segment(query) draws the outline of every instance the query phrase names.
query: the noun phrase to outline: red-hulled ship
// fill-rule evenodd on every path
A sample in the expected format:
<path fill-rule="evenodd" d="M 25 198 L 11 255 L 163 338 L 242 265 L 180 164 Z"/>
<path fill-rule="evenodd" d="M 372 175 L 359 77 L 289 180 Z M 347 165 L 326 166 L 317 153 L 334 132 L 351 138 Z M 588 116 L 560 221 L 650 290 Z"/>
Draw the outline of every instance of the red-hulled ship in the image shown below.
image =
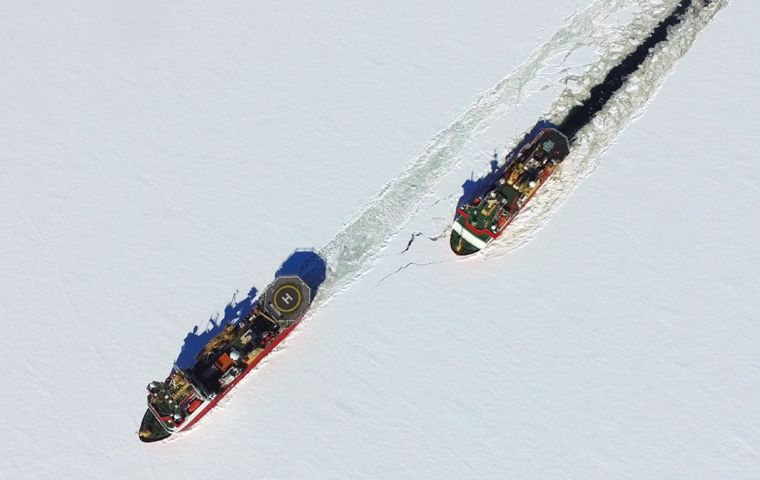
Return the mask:
<path fill-rule="evenodd" d="M 209 341 L 197 356 L 195 365 L 184 370 L 175 365 L 167 379 L 162 382 L 154 381 L 148 385 L 148 408 L 141 423 L 139 438 L 145 442 L 153 442 L 165 439 L 181 431 L 189 429 L 209 411 L 292 331 L 305 314 L 313 300 L 312 288 L 297 275 L 285 275 L 277 278 L 266 290 L 247 317 L 225 327 L 223 331 Z"/>

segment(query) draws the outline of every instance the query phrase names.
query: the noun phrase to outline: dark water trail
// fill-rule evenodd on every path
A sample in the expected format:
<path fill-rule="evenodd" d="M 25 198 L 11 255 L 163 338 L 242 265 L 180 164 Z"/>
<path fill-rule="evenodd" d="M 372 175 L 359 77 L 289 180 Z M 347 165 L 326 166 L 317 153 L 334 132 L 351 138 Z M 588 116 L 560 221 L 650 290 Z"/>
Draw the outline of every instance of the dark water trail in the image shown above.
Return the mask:
<path fill-rule="evenodd" d="M 647 39 L 643 42 L 619 64 L 611 69 L 603 81 L 591 89 L 589 97 L 580 105 L 573 107 L 559 126 L 560 130 L 573 142 L 578 132 L 593 119 L 596 114 L 600 112 L 616 91 L 620 89 L 630 75 L 634 73 L 648 57 L 652 49 L 661 42 L 667 40 L 669 28 L 679 24 L 683 19 L 686 11 L 692 4 L 694 0 L 682 0 L 669 16 L 657 25 Z"/>

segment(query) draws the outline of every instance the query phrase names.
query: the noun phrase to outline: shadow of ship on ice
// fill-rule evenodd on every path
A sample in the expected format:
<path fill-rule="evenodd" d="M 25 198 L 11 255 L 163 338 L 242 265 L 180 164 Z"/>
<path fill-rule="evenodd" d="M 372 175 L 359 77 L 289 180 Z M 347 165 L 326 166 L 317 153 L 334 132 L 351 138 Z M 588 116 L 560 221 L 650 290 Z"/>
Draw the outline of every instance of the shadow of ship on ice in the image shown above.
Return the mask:
<path fill-rule="evenodd" d="M 257 287 L 252 287 L 246 296 L 238 301 L 236 291 L 230 302 L 225 306 L 223 315 L 220 319 L 218 314 L 211 317 L 207 322 L 206 329 L 200 332 L 197 325 L 187 334 L 180 352 L 175 362 L 176 366 L 182 369 L 191 368 L 196 362 L 196 356 L 205 346 L 212 339 L 220 333 L 228 325 L 236 322 L 248 315 L 255 305 L 258 294 Z M 318 288 L 324 281 L 326 277 L 326 263 L 314 250 L 296 250 L 284 261 L 274 276 L 297 275 L 311 288 L 312 294 L 316 295 Z"/>
<path fill-rule="evenodd" d="M 528 144 L 543 128 L 555 128 L 557 126 L 546 120 L 540 120 L 506 156 L 505 162 L 499 165 L 498 154 L 495 153 L 493 158 L 490 163 L 490 172 L 483 176 L 477 179 L 471 178 L 465 181 L 462 186 L 463 192 L 457 203 L 456 208 L 459 209 L 462 205 L 470 203 L 477 197 L 485 193 L 504 173 L 507 167 L 524 146 Z M 458 216 L 455 210 L 454 217 Z"/>

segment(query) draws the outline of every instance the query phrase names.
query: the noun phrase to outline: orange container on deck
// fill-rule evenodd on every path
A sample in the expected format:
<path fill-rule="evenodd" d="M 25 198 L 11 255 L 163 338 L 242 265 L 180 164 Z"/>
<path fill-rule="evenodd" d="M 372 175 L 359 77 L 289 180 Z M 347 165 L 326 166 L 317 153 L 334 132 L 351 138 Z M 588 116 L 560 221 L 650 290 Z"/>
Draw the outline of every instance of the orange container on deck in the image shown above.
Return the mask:
<path fill-rule="evenodd" d="M 188 408 L 188 412 L 191 413 L 195 411 L 202 403 L 202 401 L 201 400 L 196 398 L 190 404 Z"/>
<path fill-rule="evenodd" d="M 227 371 L 233 364 L 233 361 L 227 353 L 223 353 L 216 360 L 215 364 L 219 370 L 223 373 Z"/>

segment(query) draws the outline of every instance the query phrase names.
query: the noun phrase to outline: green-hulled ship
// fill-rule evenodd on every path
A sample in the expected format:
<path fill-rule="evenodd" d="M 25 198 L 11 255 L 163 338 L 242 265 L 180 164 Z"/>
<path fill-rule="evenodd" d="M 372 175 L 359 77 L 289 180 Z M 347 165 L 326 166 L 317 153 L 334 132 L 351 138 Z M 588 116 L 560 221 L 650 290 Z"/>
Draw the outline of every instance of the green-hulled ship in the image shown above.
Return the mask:
<path fill-rule="evenodd" d="M 479 251 L 501 234 L 553 172 L 558 164 L 569 154 L 569 142 L 567 137 L 557 129 L 549 127 L 539 130 L 527 144 L 515 155 L 510 159 L 504 172 L 488 191 L 458 208 L 450 239 L 451 249 L 459 255 L 468 255 Z"/>
<path fill-rule="evenodd" d="M 651 56 L 655 46 L 667 40 L 671 28 L 681 23 L 690 9 L 698 9 L 710 4 L 710 0 L 681 0 L 667 17 L 656 26 L 647 38 L 632 51 L 617 65 L 611 69 L 603 80 L 591 89 L 587 98 L 571 109 L 559 125 L 540 129 L 525 147 L 519 149 L 518 153 L 507 157 L 505 171 L 488 188 L 486 192 L 458 208 L 451 234 L 451 248 L 457 255 L 470 255 L 480 250 L 502 234 L 510 223 L 554 171 L 558 165 L 568 154 L 578 132 L 594 118 L 634 72 Z"/>

